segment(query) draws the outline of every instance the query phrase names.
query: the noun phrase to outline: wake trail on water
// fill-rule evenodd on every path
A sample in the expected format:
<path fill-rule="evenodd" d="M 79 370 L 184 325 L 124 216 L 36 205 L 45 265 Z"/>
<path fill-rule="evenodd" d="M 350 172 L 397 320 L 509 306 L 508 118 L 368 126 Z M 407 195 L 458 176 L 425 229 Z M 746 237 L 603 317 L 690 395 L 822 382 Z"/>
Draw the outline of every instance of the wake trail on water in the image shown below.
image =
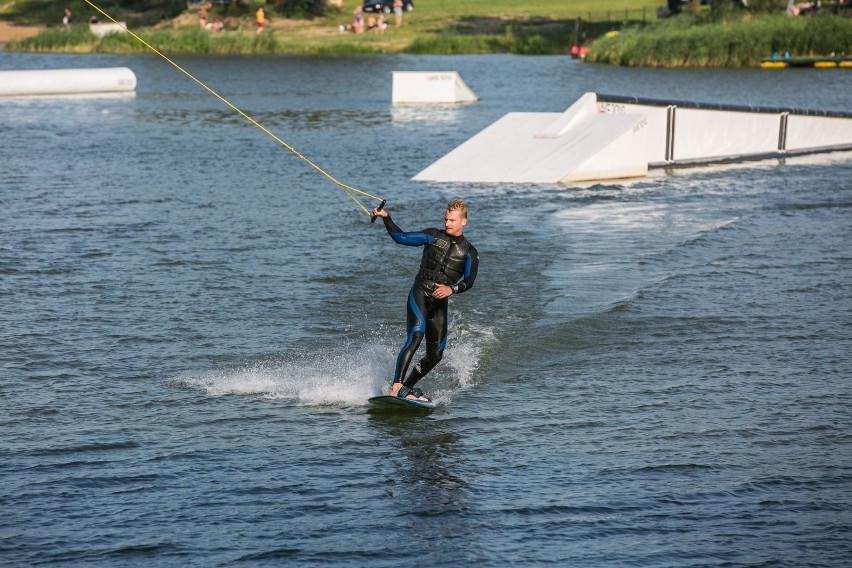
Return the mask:
<path fill-rule="evenodd" d="M 735 228 L 743 219 L 739 212 L 720 211 L 700 201 L 653 200 L 636 202 L 604 201 L 554 212 L 549 219 L 552 227 L 564 233 L 567 244 L 560 253 L 559 260 L 548 269 L 547 274 L 560 289 L 569 283 L 567 290 L 553 301 L 556 311 L 582 316 L 592 313 L 605 312 L 618 304 L 636 297 L 644 290 L 655 287 L 674 275 L 695 269 L 692 251 L 704 241 L 715 238 L 725 231 Z"/>
<path fill-rule="evenodd" d="M 239 395 L 259 396 L 267 399 L 285 402 L 289 405 L 313 407 L 330 406 L 341 407 L 366 406 L 369 398 L 385 394 L 391 381 L 399 346 L 393 344 L 391 337 L 380 341 L 367 339 L 349 342 L 344 346 L 311 345 L 308 349 L 278 353 L 246 362 L 237 367 L 187 373 L 171 381 L 178 386 L 199 389 L 210 396 Z M 439 405 L 447 405 L 454 395 L 475 385 L 475 376 L 483 351 L 483 344 L 494 338 L 490 329 L 472 330 L 461 329 L 451 336 L 451 343 L 441 363 L 418 385 Z M 415 362 L 425 348 L 422 344 Z"/>

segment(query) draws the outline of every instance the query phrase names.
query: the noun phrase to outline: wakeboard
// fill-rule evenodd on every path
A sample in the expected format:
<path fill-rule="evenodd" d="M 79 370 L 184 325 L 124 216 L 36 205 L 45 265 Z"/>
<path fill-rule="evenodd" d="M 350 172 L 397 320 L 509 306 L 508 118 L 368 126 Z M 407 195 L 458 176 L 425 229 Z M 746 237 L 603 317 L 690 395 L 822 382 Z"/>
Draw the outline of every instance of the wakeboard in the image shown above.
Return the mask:
<path fill-rule="evenodd" d="M 431 410 L 436 407 L 435 403 L 431 401 L 427 402 L 423 401 L 407 399 L 394 396 L 378 396 L 373 397 L 368 400 L 374 407 L 389 409 L 395 408 L 400 409 L 407 408 L 412 409 L 422 409 Z"/>

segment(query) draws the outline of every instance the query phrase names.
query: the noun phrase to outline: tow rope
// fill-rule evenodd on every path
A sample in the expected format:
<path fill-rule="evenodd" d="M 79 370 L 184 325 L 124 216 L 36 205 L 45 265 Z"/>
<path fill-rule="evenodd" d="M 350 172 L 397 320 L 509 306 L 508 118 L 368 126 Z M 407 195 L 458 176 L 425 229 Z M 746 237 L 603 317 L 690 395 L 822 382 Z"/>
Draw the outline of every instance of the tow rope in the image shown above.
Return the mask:
<path fill-rule="evenodd" d="M 355 194 L 379 201 L 377 210 L 381 210 L 387 202 L 383 199 L 343 183 L 339 181 L 315 163 L 300 153 L 294 148 L 258 122 L 183 68 L 171 59 L 117 21 L 109 14 L 89 0 L 83 0 L 91 7 L 122 29 L 149 49 L 192 80 L 248 121 L 253 125 L 261 130 L 324 176 L 340 188 L 371 218 L 372 223 L 376 218 L 368 208 L 359 201 Z"/>

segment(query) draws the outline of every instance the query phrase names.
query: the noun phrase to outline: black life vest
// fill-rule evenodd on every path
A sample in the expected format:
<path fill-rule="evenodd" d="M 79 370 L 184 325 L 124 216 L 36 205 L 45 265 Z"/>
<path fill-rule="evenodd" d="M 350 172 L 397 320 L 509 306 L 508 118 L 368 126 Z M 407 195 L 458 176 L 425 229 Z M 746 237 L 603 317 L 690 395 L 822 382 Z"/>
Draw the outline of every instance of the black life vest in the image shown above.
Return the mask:
<path fill-rule="evenodd" d="M 431 292 L 435 283 L 451 286 L 463 278 L 469 250 L 471 245 L 464 236 L 454 237 L 447 235 L 443 230 L 434 235 L 434 240 L 424 248 L 420 268 L 414 282 L 425 290 Z"/>

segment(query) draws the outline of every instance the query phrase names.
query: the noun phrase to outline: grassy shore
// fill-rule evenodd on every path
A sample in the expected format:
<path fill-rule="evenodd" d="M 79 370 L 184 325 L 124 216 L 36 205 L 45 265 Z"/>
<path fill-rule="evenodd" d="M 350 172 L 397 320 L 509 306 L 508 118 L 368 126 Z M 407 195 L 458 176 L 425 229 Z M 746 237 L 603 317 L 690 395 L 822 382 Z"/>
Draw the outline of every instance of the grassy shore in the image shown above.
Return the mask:
<path fill-rule="evenodd" d="M 222 16 L 227 30 L 216 34 L 199 30 L 197 12 L 187 10 L 152 25 L 144 15 L 121 9 L 113 0 L 106 0 L 115 8 L 114 17 L 127 23 L 140 37 L 169 53 L 179 54 L 340 54 L 363 53 L 506 53 L 539 54 L 567 53 L 574 41 L 575 25 L 577 17 L 599 19 L 605 27 L 610 20 L 617 27 L 626 19 L 653 18 L 660 0 L 612 0 L 603 5 L 595 0 L 415 0 L 415 10 L 404 15 L 402 27 L 394 26 L 392 14 L 388 28 L 384 33 L 338 33 L 338 27 L 352 23 L 354 7 L 362 0 L 345 0 L 343 10 L 328 8 L 322 17 L 299 12 L 286 17 L 267 8 L 268 26 L 262 34 L 255 34 L 253 14 L 259 2 L 234 3 L 229 7 L 213 7 L 207 20 Z M 37 37 L 13 41 L 6 45 L 7 50 L 65 52 L 140 52 L 147 49 L 132 38 L 116 36 L 99 39 L 88 33 L 84 23 L 95 11 L 78 0 L 68 0 L 76 19 L 70 33 L 58 26 L 65 2 L 42 1 L 38 3 L 38 18 L 24 19 L 20 3 L 33 0 L 18 0 L 15 15 L 18 23 L 38 23 L 49 14 L 53 25 Z"/>
<path fill-rule="evenodd" d="M 815 17 L 790 17 L 780 14 L 729 22 L 713 23 L 684 22 L 690 20 L 691 16 L 682 16 L 642 29 L 628 29 L 601 38 L 592 44 L 586 61 L 629 66 L 662 67 L 752 67 L 760 65 L 760 60 L 774 53 L 789 53 L 794 56 L 826 56 L 831 54 L 852 53 L 852 18 L 828 15 Z"/>
<path fill-rule="evenodd" d="M 660 0 L 526 0 L 415 0 L 416 10 L 405 14 L 402 27 L 390 24 L 384 33 L 338 33 L 338 27 L 352 23 L 352 10 L 362 0 L 344 0 L 343 10 L 328 8 L 322 17 L 300 11 L 285 15 L 267 8 L 268 26 L 262 34 L 255 33 L 254 10 L 263 0 L 246 0 L 210 9 L 209 21 L 218 16 L 224 19 L 226 32 L 213 33 L 199 28 L 197 11 L 188 10 L 183 2 L 140 0 L 134 2 L 159 6 L 153 11 L 131 11 L 120 6 L 133 3 L 103 0 L 103 7 L 117 19 L 124 21 L 144 40 L 169 54 L 308 54 L 325 55 L 390 53 L 451 54 L 476 53 L 565 54 L 576 41 L 576 18 L 583 18 L 583 31 L 591 38 L 604 36 L 593 42 L 586 61 L 629 66 L 675 67 L 751 67 L 775 52 L 801 56 L 852 53 L 852 17 L 789 17 L 740 11 L 722 21 L 712 21 L 706 8 L 703 15 L 684 14 L 663 20 L 654 19 Z M 45 52 L 102 53 L 143 53 L 148 48 L 125 33 L 97 39 L 83 22 L 96 12 L 80 0 L 0 0 L 0 16 L 20 24 L 51 24 L 37 36 L 10 41 L 6 50 Z M 66 3 L 74 10 L 75 22 L 69 31 L 57 25 Z"/>

